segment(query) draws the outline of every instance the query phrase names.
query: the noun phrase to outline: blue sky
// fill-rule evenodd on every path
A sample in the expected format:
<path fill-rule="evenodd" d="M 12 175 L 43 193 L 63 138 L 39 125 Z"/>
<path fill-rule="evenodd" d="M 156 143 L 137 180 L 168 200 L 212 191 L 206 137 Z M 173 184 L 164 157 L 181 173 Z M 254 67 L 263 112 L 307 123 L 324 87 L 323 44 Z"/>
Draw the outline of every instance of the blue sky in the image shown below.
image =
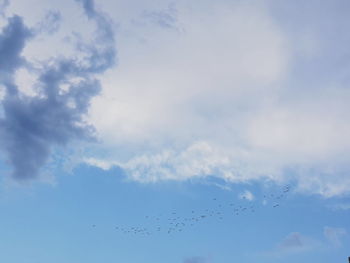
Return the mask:
<path fill-rule="evenodd" d="M 1 220 L 0 259 L 5 262 L 68 262 L 155 262 L 208 263 L 245 262 L 345 262 L 349 255 L 350 235 L 350 173 L 349 66 L 349 3 L 345 1 L 320 2 L 316 1 L 189 1 L 141 0 L 123 1 L 63 0 L 59 2 L 39 0 L 1 0 L 0 5 L 0 202 Z"/>

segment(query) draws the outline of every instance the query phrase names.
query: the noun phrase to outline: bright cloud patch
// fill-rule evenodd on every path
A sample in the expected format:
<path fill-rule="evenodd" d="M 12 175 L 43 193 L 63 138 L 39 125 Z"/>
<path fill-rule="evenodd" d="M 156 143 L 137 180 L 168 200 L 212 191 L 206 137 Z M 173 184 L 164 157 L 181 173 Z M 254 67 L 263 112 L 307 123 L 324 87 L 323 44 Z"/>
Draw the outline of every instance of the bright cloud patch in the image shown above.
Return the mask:
<path fill-rule="evenodd" d="M 196 10 L 190 3 L 180 1 L 176 5 L 152 12 L 159 16 L 148 16 L 132 17 L 133 23 L 124 22 L 118 44 L 120 55 L 120 66 L 103 79 L 103 94 L 95 98 L 90 113 L 90 120 L 97 129 L 109 156 L 91 154 L 87 158 L 124 168 L 131 178 L 139 181 L 182 180 L 200 176 L 216 176 L 231 182 L 241 182 L 264 179 L 280 182 L 297 179 L 300 191 L 319 194 L 329 197 L 348 193 L 350 188 L 349 166 L 347 160 L 350 153 L 350 122 L 348 117 L 350 93 L 336 75 L 332 80 L 310 87 L 309 79 L 295 69 L 302 62 L 306 73 L 315 67 L 311 62 L 305 63 L 297 56 L 309 54 L 309 58 L 323 59 L 321 52 L 315 52 L 304 48 L 305 43 L 297 41 L 306 33 L 300 28 L 296 28 L 292 36 L 280 21 L 276 20 L 267 6 L 217 2 Z M 154 18 L 166 19 L 172 26 L 158 26 Z M 317 46 L 325 52 L 331 52 L 330 46 Z M 315 41 L 321 37 L 316 34 L 308 37 Z M 316 74 L 310 78 L 318 78 Z"/>

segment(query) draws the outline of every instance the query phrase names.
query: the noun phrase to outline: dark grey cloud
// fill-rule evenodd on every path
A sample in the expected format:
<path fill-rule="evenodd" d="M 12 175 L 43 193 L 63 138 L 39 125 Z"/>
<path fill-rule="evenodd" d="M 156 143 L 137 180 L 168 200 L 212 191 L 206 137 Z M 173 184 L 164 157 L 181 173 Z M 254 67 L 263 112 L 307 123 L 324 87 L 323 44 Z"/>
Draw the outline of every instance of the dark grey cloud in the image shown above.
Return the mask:
<path fill-rule="evenodd" d="M 209 259 L 205 257 L 190 257 L 192 258 L 188 258 L 183 261 L 183 263 L 209 263 Z"/>
<path fill-rule="evenodd" d="M 88 110 L 91 98 L 100 92 L 100 84 L 96 75 L 114 65 L 116 56 L 114 34 L 107 16 L 95 10 L 92 1 L 83 1 L 84 11 L 89 10 L 89 17 L 95 21 L 97 26 L 96 35 L 92 43 L 79 43 L 78 46 L 84 58 L 74 58 L 57 57 L 43 63 L 39 69 L 36 67 L 38 78 L 34 88 L 39 93 L 35 96 L 27 96 L 21 93 L 14 81 L 14 72 L 21 67 L 30 67 L 21 54 L 27 42 L 34 34 L 35 30 L 30 30 L 25 26 L 21 17 L 15 16 L 8 19 L 7 24 L 0 34 L 0 83 L 6 87 L 6 93 L 2 103 L 2 115 L 0 119 L 0 143 L 9 163 L 13 169 L 12 176 L 17 179 L 27 179 L 34 178 L 40 173 L 40 169 L 46 164 L 54 147 L 67 145 L 74 140 L 78 139 L 93 140 L 95 131 L 93 127 L 84 121 L 84 117 Z M 62 90 L 62 85 L 65 85 L 66 89 Z"/>

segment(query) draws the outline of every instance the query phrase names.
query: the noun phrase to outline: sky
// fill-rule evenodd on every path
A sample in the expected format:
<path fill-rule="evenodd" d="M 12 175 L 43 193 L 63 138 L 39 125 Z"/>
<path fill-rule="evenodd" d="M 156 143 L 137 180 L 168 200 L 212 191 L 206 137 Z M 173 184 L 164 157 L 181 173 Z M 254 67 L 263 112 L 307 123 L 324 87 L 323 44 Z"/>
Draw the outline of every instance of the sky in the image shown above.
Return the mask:
<path fill-rule="evenodd" d="M 134 263 L 149 262 L 156 263 L 301 262 L 346 262 L 350 254 L 350 103 L 349 2 L 345 0 L 325 1 L 257 1 L 133 0 L 127 1 L 95 0 L 0 0 L 0 260 L 9 263 L 70 263 L 117 262 Z"/>

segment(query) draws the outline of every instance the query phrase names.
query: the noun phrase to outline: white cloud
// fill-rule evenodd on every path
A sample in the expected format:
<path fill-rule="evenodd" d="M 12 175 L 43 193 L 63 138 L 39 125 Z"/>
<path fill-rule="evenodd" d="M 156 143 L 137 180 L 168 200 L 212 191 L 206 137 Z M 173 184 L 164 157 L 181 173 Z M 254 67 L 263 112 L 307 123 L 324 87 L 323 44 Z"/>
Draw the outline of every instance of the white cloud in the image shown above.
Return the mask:
<path fill-rule="evenodd" d="M 212 176 L 221 178 L 229 182 L 237 183 L 260 178 L 272 179 L 270 171 L 265 166 L 265 169 L 256 170 L 258 164 L 254 167 L 250 167 L 248 163 L 240 163 L 235 161 L 235 157 L 229 152 L 225 154 L 225 150 L 214 147 L 208 143 L 203 141 L 198 141 L 184 149 L 166 149 L 158 153 L 137 155 L 133 158 L 126 161 L 117 161 L 109 159 L 98 159 L 91 157 L 84 159 L 84 162 L 99 167 L 103 169 L 107 169 L 113 166 L 118 166 L 124 169 L 132 179 L 142 182 L 152 182 L 166 180 L 185 180 L 197 177 L 201 177 Z"/>
<path fill-rule="evenodd" d="M 126 36 L 121 35 L 119 39 L 119 67 L 104 78 L 104 88 L 102 96 L 95 98 L 91 111 L 91 121 L 97 128 L 105 144 L 137 149 L 135 154 L 130 153 L 130 158 L 148 153 L 158 155 L 163 153 L 165 149 L 185 151 L 198 141 L 203 141 L 218 148 L 228 138 L 230 146 L 234 146 L 235 151 L 244 151 L 236 143 L 240 138 L 233 138 L 241 133 L 241 121 L 246 122 L 245 115 L 249 116 L 255 107 L 249 97 L 264 90 L 269 93 L 276 88 L 275 83 L 283 77 L 288 58 L 283 37 L 267 15 L 257 7 L 244 5 L 224 6 L 206 10 L 193 10 L 185 4 L 177 5 L 180 31 L 158 30 L 143 29 L 146 40 L 142 42 L 136 38 L 139 28 L 127 28 L 133 32 Z M 242 107 L 247 109 L 247 112 L 236 111 Z M 224 151 L 221 155 L 227 155 Z"/>
<path fill-rule="evenodd" d="M 340 84 L 332 86 L 331 81 L 316 89 L 307 87 L 307 83 L 291 69 L 299 64 L 289 56 L 299 51 L 293 47 L 293 40 L 283 26 L 274 20 L 268 8 L 261 4 L 227 3 L 219 1 L 214 4 L 206 2 L 201 8 L 180 0 L 175 6 L 176 15 L 173 21 L 175 30 L 150 24 L 127 23 L 127 14 L 123 16 L 118 43 L 119 57 L 119 67 L 103 78 L 103 93 L 93 101 L 89 120 L 97 127 L 103 146 L 111 155 L 107 158 L 91 154 L 91 158 L 123 167 L 132 178 L 144 182 L 163 180 L 185 180 L 193 177 L 213 175 L 231 182 L 243 182 L 255 179 L 266 179 L 282 182 L 293 178 L 297 179 L 300 191 L 320 194 L 327 197 L 349 193 L 350 179 L 346 172 L 350 170 L 347 160 L 350 154 L 350 122 L 348 117 L 350 93 Z M 140 19 L 135 12 L 130 12 L 130 20 Z M 318 52 L 311 57 L 323 54 Z M 301 53 L 308 52 L 304 48 Z"/>
<path fill-rule="evenodd" d="M 35 90 L 34 85 L 37 77 L 35 73 L 35 75 L 30 73 L 27 69 L 23 68 L 22 68 L 16 71 L 16 84 L 18 87 L 21 93 L 27 96 L 37 96 L 38 94 L 39 93 Z"/>
<path fill-rule="evenodd" d="M 349 104 L 350 94 L 345 76 L 346 68 L 342 67 L 326 81 L 313 70 L 318 67 L 311 60 L 323 59 L 332 54 L 334 42 L 327 41 L 315 28 L 320 21 L 316 20 L 306 28 L 289 28 L 281 19 L 277 20 L 269 6 L 260 2 L 204 1 L 200 4 L 181 0 L 172 5 L 162 0 L 132 1 L 100 1 L 97 5 L 108 11 L 118 25 L 118 40 L 119 66 L 102 77 L 103 89 L 102 94 L 93 100 L 88 120 L 96 127 L 102 144 L 90 150 L 82 159 L 88 163 L 107 170 L 115 164 L 125 169 L 130 178 L 144 182 L 163 180 L 184 180 L 201 176 L 217 176 L 229 182 L 246 182 L 250 180 L 266 179 L 281 182 L 296 178 L 299 191 L 319 194 L 328 197 L 349 193 L 350 183 L 348 158 L 350 154 L 350 133 Z M 77 4 L 67 0 L 57 6 L 41 1 L 43 11 L 27 12 L 36 0 L 28 0 L 23 4 L 15 1 L 9 6 L 8 13 L 25 14 L 26 23 L 34 27 L 45 17 L 45 10 L 54 9 L 62 14 L 62 24 L 55 35 L 34 40 L 24 51 L 24 55 L 32 62 L 45 59 L 53 54 L 72 55 L 72 50 L 67 43 L 73 29 L 85 38 L 95 28 L 85 26 L 87 22 L 84 16 L 75 15 L 81 12 Z M 34 79 L 25 72 L 18 72 L 17 80 L 25 94 L 32 94 L 31 84 Z M 165 19 L 168 26 L 160 26 L 160 18 Z M 305 65 L 309 65 L 313 69 L 308 71 Z"/>
<path fill-rule="evenodd" d="M 234 108 L 240 107 L 241 100 L 265 89 L 274 89 L 274 82 L 278 81 L 283 75 L 288 59 L 284 44 L 283 37 L 265 13 L 254 7 L 236 5 L 217 7 L 212 10 L 189 10 L 189 6 L 183 4 L 178 6 L 178 17 L 181 31 L 155 30 L 143 28 L 141 33 L 139 28 L 128 28 L 132 33 L 119 37 L 119 67 L 104 79 L 104 93 L 93 102 L 91 113 L 92 121 L 100 131 L 101 137 L 110 142 L 128 141 L 129 142 L 142 141 L 156 137 L 165 140 L 174 136 L 184 140 L 190 140 L 186 137 L 200 136 L 212 120 L 211 114 L 218 115 L 220 123 L 234 121 L 236 117 L 231 113 Z M 135 37 L 142 33 L 145 39 L 142 43 Z M 222 116 L 222 111 L 226 111 L 231 116 Z M 103 114 L 107 105 L 110 114 Z"/>
<path fill-rule="evenodd" d="M 333 90 L 319 91 L 317 100 L 297 101 L 283 101 L 283 103 L 273 104 L 268 107 L 263 108 L 260 112 L 255 115 L 248 127 L 247 132 L 248 140 L 253 147 L 260 148 L 272 153 L 284 155 L 285 159 L 291 159 L 299 163 L 313 161 L 325 161 L 331 158 L 338 158 L 337 154 L 350 150 L 350 142 L 347 138 L 350 131 L 350 123 L 348 117 L 344 114 L 348 109 L 347 101 L 350 99 L 350 91 L 331 89 Z"/>
<path fill-rule="evenodd" d="M 112 168 L 114 166 L 112 165 L 117 165 L 117 163 L 114 164 L 114 163 L 102 160 L 100 160 L 92 158 L 87 158 L 83 160 L 86 164 L 97 167 L 103 170 L 108 170 Z"/>

